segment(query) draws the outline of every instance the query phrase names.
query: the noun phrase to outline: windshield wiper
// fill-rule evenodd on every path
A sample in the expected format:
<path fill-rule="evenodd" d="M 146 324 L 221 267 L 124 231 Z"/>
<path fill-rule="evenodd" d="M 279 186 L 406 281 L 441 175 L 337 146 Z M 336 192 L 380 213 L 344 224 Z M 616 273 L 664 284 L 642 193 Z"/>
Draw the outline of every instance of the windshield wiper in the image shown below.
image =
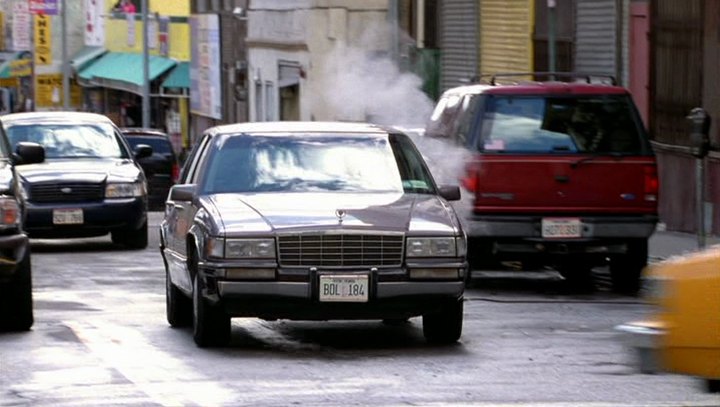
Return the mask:
<path fill-rule="evenodd" d="M 603 152 L 601 153 L 595 153 L 591 155 L 583 157 L 575 161 L 570 164 L 571 168 L 577 168 L 580 164 L 594 160 L 598 158 L 603 157 L 609 156 L 613 158 L 619 159 L 629 154 L 617 152 Z"/>

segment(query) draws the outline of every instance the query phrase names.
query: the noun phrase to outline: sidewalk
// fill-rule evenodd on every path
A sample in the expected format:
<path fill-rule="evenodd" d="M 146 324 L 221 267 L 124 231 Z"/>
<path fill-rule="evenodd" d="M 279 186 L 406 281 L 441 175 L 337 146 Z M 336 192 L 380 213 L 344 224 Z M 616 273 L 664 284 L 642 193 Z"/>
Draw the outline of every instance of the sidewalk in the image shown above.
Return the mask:
<path fill-rule="evenodd" d="M 698 251 L 698 240 L 695 234 L 658 230 L 653 235 L 649 240 L 649 245 L 648 249 L 650 262 L 660 261 L 676 255 L 680 255 Z M 720 244 L 720 237 L 714 236 L 709 236 L 706 240 L 706 247 L 714 245 Z"/>

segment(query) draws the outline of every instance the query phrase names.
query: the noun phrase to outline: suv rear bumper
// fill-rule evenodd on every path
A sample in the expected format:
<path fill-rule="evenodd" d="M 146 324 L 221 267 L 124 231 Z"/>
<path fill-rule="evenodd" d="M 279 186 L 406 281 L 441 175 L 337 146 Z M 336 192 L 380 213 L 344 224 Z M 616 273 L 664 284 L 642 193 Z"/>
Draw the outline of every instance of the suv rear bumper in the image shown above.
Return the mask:
<path fill-rule="evenodd" d="M 582 235 L 580 239 L 573 239 L 571 241 L 605 239 L 625 239 L 648 238 L 654 233 L 659 216 L 653 215 L 629 216 L 610 216 L 606 217 L 594 216 L 576 216 L 568 215 L 567 217 L 579 218 L 582 223 Z M 553 241 L 558 239 L 543 239 L 541 231 L 542 216 L 517 216 L 509 215 L 497 216 L 473 215 L 464 220 L 464 226 L 469 237 L 486 238 L 523 238 Z M 547 217 L 559 217 L 553 215 Z"/>

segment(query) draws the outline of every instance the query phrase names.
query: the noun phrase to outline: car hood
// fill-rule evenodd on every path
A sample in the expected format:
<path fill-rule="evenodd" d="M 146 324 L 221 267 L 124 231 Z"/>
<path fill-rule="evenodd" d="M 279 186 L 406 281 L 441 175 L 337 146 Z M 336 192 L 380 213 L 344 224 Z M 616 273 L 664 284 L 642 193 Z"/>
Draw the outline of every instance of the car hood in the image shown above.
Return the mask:
<path fill-rule="evenodd" d="M 441 234 L 459 234 L 458 222 L 452 209 L 444 200 L 434 195 L 391 193 L 370 194 L 336 193 L 305 193 L 271 194 L 219 194 L 208 196 L 208 209 L 213 212 L 212 217 L 219 220 L 217 227 L 224 229 L 217 231 L 229 235 L 253 232 L 331 230 L 346 229 Z"/>
<path fill-rule="evenodd" d="M 99 183 L 107 180 L 130 181 L 137 179 L 140 174 L 140 169 L 129 159 L 58 159 L 54 160 L 50 159 L 38 164 L 16 166 L 17 171 L 24 180 L 31 183 L 54 181 L 67 182 L 82 182 Z"/>

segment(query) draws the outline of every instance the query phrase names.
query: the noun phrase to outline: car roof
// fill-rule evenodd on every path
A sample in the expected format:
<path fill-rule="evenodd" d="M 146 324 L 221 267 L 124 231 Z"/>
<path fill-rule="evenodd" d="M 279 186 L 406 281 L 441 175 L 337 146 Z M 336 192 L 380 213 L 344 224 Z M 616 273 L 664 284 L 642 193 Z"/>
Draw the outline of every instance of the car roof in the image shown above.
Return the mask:
<path fill-rule="evenodd" d="M 69 111 L 52 111 L 50 112 L 35 112 L 13 113 L 0 116 L 0 121 L 7 123 L 38 122 L 43 122 L 64 123 L 68 122 L 93 123 L 100 123 L 115 124 L 108 117 L 100 114 L 92 113 Z"/>
<path fill-rule="evenodd" d="M 585 95 L 608 94 L 629 94 L 628 90 L 621 86 L 601 83 L 571 82 L 550 81 L 542 82 L 529 81 L 510 84 L 476 84 L 460 86 L 446 90 L 443 94 L 444 98 L 452 95 L 483 94 L 521 95 L 558 94 L 576 94 Z"/>
<path fill-rule="evenodd" d="M 400 130 L 374 124 L 357 122 L 321 121 L 276 121 L 272 122 L 251 122 L 217 126 L 209 129 L 207 133 L 216 134 L 259 133 L 266 134 L 274 134 L 303 133 L 307 134 L 316 133 L 371 134 L 386 134 L 390 132 L 401 132 Z"/>
<path fill-rule="evenodd" d="M 124 127 L 120 128 L 121 132 L 125 135 L 131 136 L 135 135 L 146 136 L 152 136 L 167 137 L 167 134 L 163 131 L 158 129 L 148 128 L 134 128 Z"/>

